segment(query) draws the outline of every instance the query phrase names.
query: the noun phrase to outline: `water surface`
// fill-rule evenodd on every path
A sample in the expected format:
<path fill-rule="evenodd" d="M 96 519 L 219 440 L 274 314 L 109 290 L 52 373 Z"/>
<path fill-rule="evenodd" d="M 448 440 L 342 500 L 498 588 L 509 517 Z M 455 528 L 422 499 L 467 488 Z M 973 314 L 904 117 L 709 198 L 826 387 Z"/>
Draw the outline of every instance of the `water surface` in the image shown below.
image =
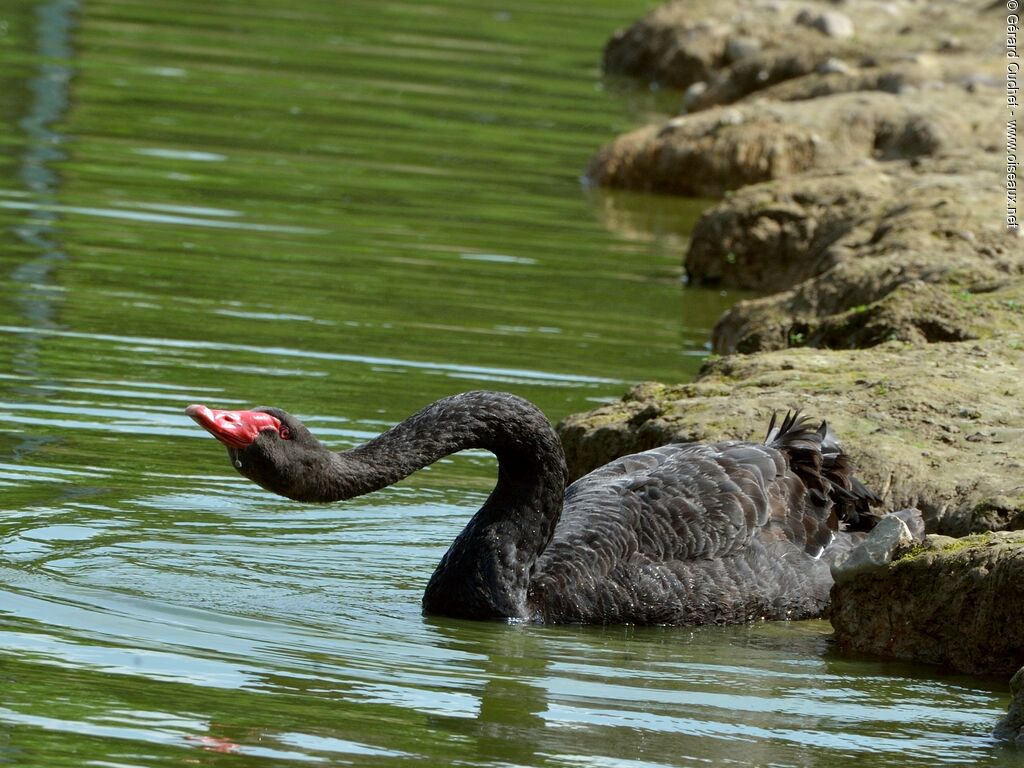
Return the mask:
<path fill-rule="evenodd" d="M 682 288 L 678 262 L 700 202 L 598 193 L 582 188 L 578 176 L 598 143 L 640 120 L 652 99 L 600 79 L 597 64 L 603 39 L 649 6 L 632 0 L 512 5 L 484 0 L 430 3 L 315 0 L 199 3 L 182 0 L 6 0 L 0 12 L 0 477 L 0 761 L 33 766 L 446 764 L 579 766 L 1012 764 L 1015 759 L 987 736 L 1006 701 L 1002 682 L 943 676 L 927 668 L 834 658 L 825 622 L 705 629 L 549 627 L 462 622 L 422 617 L 418 599 L 436 561 L 489 489 L 495 465 L 484 453 L 455 457 L 375 496 L 329 507 L 296 505 L 266 494 L 235 475 L 218 445 L 182 415 L 189 401 L 229 408 L 271 403 L 298 413 L 333 448 L 353 446 L 437 397 L 476 387 L 508 389 L 535 400 L 554 419 L 614 397 L 641 379 L 685 380 L 697 371 L 713 319 L 737 297 Z"/>

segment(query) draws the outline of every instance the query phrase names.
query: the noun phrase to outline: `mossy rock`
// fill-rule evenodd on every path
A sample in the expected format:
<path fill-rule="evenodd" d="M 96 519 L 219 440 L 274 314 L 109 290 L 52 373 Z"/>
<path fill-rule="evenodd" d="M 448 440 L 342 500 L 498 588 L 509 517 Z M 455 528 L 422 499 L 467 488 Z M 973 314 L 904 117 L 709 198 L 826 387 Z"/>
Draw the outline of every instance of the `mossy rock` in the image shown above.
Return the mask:
<path fill-rule="evenodd" d="M 886 570 L 863 573 L 833 586 L 830 618 L 835 630 L 836 643 L 841 650 L 939 664 L 963 672 L 1010 675 L 1024 664 L 1024 616 L 1019 607 L 1024 604 L 1024 532 L 998 532 L 951 540 L 931 541 L 893 562 Z"/>

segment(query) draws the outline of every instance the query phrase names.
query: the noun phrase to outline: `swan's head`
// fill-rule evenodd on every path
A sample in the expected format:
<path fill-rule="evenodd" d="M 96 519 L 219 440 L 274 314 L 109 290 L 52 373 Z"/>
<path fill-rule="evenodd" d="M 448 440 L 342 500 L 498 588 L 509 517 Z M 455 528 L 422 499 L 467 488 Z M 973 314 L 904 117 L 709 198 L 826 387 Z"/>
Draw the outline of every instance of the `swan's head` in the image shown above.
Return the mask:
<path fill-rule="evenodd" d="M 266 407 L 235 411 L 211 409 L 204 405 L 189 405 L 185 413 L 209 432 L 226 447 L 232 463 L 241 474 L 267 490 L 300 501 L 318 501 L 315 479 L 321 476 L 331 455 L 298 419 L 281 409 Z"/>

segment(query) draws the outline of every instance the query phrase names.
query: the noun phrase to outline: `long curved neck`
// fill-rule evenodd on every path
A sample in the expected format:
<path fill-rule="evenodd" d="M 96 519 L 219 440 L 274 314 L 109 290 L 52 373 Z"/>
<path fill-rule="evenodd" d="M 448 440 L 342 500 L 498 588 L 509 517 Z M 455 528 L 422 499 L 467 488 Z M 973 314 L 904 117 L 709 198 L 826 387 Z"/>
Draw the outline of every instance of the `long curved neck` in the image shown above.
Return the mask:
<path fill-rule="evenodd" d="M 322 501 L 348 498 L 383 488 L 450 454 L 469 448 L 485 449 L 497 455 L 499 466 L 498 481 L 490 496 L 452 544 L 435 571 L 423 596 L 425 612 L 469 618 L 527 617 L 526 593 L 535 559 L 548 545 L 561 512 L 567 472 L 561 444 L 548 419 L 531 403 L 508 393 L 470 392 L 437 401 L 371 441 L 350 451 L 332 455 L 332 468 L 328 471 Z"/>

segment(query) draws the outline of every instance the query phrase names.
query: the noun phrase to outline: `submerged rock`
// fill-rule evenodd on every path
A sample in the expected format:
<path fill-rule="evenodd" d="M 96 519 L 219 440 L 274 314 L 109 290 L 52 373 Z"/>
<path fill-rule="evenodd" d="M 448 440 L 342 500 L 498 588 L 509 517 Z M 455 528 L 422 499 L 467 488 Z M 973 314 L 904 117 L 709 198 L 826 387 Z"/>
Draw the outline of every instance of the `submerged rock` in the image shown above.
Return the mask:
<path fill-rule="evenodd" d="M 1024 601 L 1024 532 L 1002 532 L 969 537 L 961 540 L 933 539 L 883 569 L 865 570 L 833 586 L 830 618 L 835 630 L 836 642 L 841 649 L 940 664 L 960 671 L 976 673 L 1011 673 L 1024 664 L 1024 614 L 1019 610 Z"/>

